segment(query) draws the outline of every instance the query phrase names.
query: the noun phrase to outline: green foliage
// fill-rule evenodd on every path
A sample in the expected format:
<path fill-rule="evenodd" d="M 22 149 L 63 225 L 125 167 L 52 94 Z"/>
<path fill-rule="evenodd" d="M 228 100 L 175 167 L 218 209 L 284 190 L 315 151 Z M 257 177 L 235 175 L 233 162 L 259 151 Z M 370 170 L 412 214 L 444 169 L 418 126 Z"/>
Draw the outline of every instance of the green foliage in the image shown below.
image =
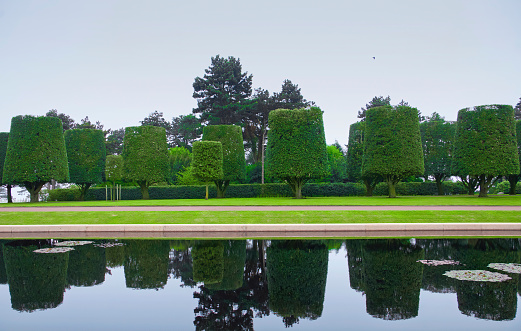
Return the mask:
<path fill-rule="evenodd" d="M 512 107 L 508 105 L 486 105 L 459 110 L 452 167 L 452 172 L 457 175 L 466 176 L 466 175 L 475 176 L 479 179 L 480 187 L 480 196 L 486 196 L 489 187 L 493 179 L 498 176 L 514 174 L 519 174 L 519 156 L 517 148 L 516 131 Z"/>
<path fill-rule="evenodd" d="M 501 320 L 510 320 L 516 317 L 517 304 L 516 289 L 517 283 L 513 280 L 497 283 L 470 282 L 461 281 L 457 283 L 457 288 L 458 308 L 465 315 L 483 319 L 500 321 Z M 456 251 L 455 258 L 465 265 L 466 269 L 473 270 L 483 270 L 487 269 L 487 265 L 492 262 L 497 263 L 520 263 L 520 249 L 518 239 L 504 239 L 473 239 L 463 243 Z"/>
<path fill-rule="evenodd" d="M 2 176 L 3 178 L 3 171 L 5 159 L 7 148 L 9 133 L 7 132 L 0 132 L 0 185 L 4 184 L 3 183 Z"/>
<path fill-rule="evenodd" d="M 141 188 L 144 199 L 148 199 L 148 187 L 155 183 L 166 182 L 169 174 L 169 163 L 167 146 L 165 129 L 161 127 L 151 126 L 142 126 L 140 127 L 127 127 L 125 130 L 125 135 L 123 156 L 124 162 L 123 166 L 125 179 L 137 182 Z"/>
<path fill-rule="evenodd" d="M 178 117 L 174 117 L 172 120 L 170 135 L 170 141 L 171 145 L 191 149 L 192 144 L 196 140 L 201 136 L 203 128 L 198 118 L 191 114 L 187 115 L 181 115 Z"/>
<path fill-rule="evenodd" d="M 234 125 L 211 125 L 205 127 L 203 131 L 203 141 L 216 141 L 221 142 L 222 146 L 223 162 L 223 178 L 216 180 L 216 182 L 218 193 L 218 197 L 224 197 L 226 189 L 231 181 L 237 181 L 242 182 L 245 178 L 245 157 L 243 140 L 241 127 Z"/>
<path fill-rule="evenodd" d="M 90 186 L 90 185 L 100 183 L 104 180 L 104 176 L 106 157 L 104 133 L 100 130 L 90 129 L 72 129 L 65 132 L 64 136 L 67 152 L 69 170 L 70 178 L 70 182 L 79 185 L 81 194 L 80 201 Z"/>
<path fill-rule="evenodd" d="M 14 242 L 4 246 L 4 258 L 11 298 L 12 308 L 18 311 L 27 312 L 31 312 L 40 309 L 45 309 L 54 308 L 63 302 L 63 295 L 65 291 L 69 253 L 51 254 L 42 254 L 34 253 L 33 251 L 40 248 L 39 242 L 28 242 L 18 245 L 21 242 Z M 60 123 L 60 133 L 62 131 Z"/>
<path fill-rule="evenodd" d="M 418 316 L 420 290 L 422 281 L 423 264 L 417 262 L 424 257 L 424 252 L 420 247 L 406 244 L 396 239 L 389 239 L 385 240 L 372 240 L 365 243 L 363 250 L 363 277 L 364 283 L 363 287 L 366 297 L 366 305 L 367 313 L 375 317 L 387 320 L 399 320 L 412 318 Z"/>
<path fill-rule="evenodd" d="M 239 59 L 232 56 L 225 58 L 218 56 L 211 58 L 211 66 L 205 70 L 204 78 L 196 77 L 193 86 L 194 89 L 193 98 L 197 99 L 198 108 L 193 109 L 193 113 L 201 113 L 200 121 L 210 124 L 240 124 L 240 112 L 242 108 L 242 103 L 252 94 L 252 76 L 242 72 L 242 66 Z"/>
<path fill-rule="evenodd" d="M 108 129 L 108 135 L 106 139 L 106 149 L 107 155 L 121 155 L 123 152 L 123 146 L 125 130 L 124 128 L 119 128 L 121 129 L 113 130 Z"/>
<path fill-rule="evenodd" d="M 358 113 L 358 118 L 361 118 L 361 122 L 365 120 L 366 112 L 369 109 L 382 106 L 391 106 L 390 102 L 391 100 L 390 96 L 388 96 L 384 98 L 383 96 L 379 96 L 379 97 L 375 96 L 368 104 L 366 104 L 365 108 L 362 107 L 360 111 Z"/>
<path fill-rule="evenodd" d="M 223 252 L 223 276 L 221 282 L 205 285 L 209 290 L 229 291 L 236 290 L 243 285 L 246 256 L 246 240 L 228 240 L 223 242 L 224 251 Z"/>
<path fill-rule="evenodd" d="M 69 252 L 69 259 L 67 275 L 67 284 L 70 286 L 78 286 L 76 287 L 85 286 L 85 287 L 94 286 L 103 283 L 105 279 L 106 266 L 105 249 L 91 245 L 82 245 L 74 247 L 74 250 Z"/>
<path fill-rule="evenodd" d="M 193 143 L 193 159 L 192 161 L 193 173 L 195 177 L 204 182 L 208 182 L 224 178 L 223 177 L 223 150 L 221 142 L 211 141 L 199 141 Z"/>
<path fill-rule="evenodd" d="M 429 176 L 434 177 L 436 181 L 440 183 L 451 174 L 451 169 L 450 169 L 452 161 L 453 145 L 456 127 L 454 123 L 446 122 L 438 113 L 433 113 L 429 120 L 421 123 L 420 126 L 420 131 L 422 139 L 422 144 L 424 156 L 425 176 Z"/>
<path fill-rule="evenodd" d="M 169 271 L 168 269 L 170 248 L 168 240 L 125 240 L 125 260 L 124 265 L 126 285 L 128 288 L 145 289 L 156 289 L 164 288 L 167 282 Z"/>
<path fill-rule="evenodd" d="M 204 127 L 202 141 L 218 141 L 222 143 L 223 159 L 223 175 L 222 179 L 226 181 L 243 181 L 245 177 L 245 165 L 244 148 L 241 127 L 234 125 L 212 125 Z"/>
<path fill-rule="evenodd" d="M 364 134 L 364 149 L 362 165 L 362 175 L 365 176 L 377 175 L 383 177 L 389 185 L 389 197 L 396 197 L 395 186 L 402 178 L 410 176 L 423 174 L 424 170 L 423 156 L 417 109 L 405 106 L 398 106 L 396 107 L 386 106 L 367 109 L 366 116 Z"/>
<path fill-rule="evenodd" d="M 283 317 L 287 317 L 316 319 L 322 315 L 328 267 L 328 251 L 326 246 L 320 242 L 297 240 L 274 241 L 267 251 L 267 269 L 268 287 L 270 302 L 270 310 Z"/>
<path fill-rule="evenodd" d="M 327 173 L 327 156 L 322 111 L 317 106 L 309 109 L 288 110 L 284 109 L 273 110 L 269 116 L 269 122 L 270 130 L 268 134 L 267 156 L 266 165 L 268 174 L 273 177 L 282 179 L 288 183 L 294 192 L 296 198 L 302 198 L 301 191 L 306 181 L 313 178 L 323 178 Z"/>
<path fill-rule="evenodd" d="M 212 241 L 208 240 L 199 242 L 192 248 L 193 272 L 193 280 L 196 282 L 204 282 L 206 285 L 219 283 L 223 281 L 224 263 L 224 257 L 223 259 L 224 250 L 223 241 Z"/>
<path fill-rule="evenodd" d="M 179 173 L 186 169 L 190 165 L 192 158 L 192 153 L 187 148 L 183 147 L 174 147 L 169 149 L 170 174 L 169 178 L 169 182 L 175 184 L 186 185 L 178 183 L 177 177 Z"/>
<path fill-rule="evenodd" d="M 328 159 L 329 170 L 329 174 L 324 181 L 328 182 L 343 182 L 346 177 L 346 159 L 342 151 L 338 149 L 338 147 L 334 145 L 330 145 L 326 148 Z"/>
<path fill-rule="evenodd" d="M 178 172 L 176 176 L 176 180 L 175 184 L 178 185 L 184 186 L 191 185 L 200 185 L 204 184 L 204 183 L 194 176 L 193 167 L 189 166 Z"/>
<path fill-rule="evenodd" d="M 42 186 L 47 182 L 53 179 L 59 182 L 69 182 L 69 174 L 66 149 L 63 134 L 62 124 L 59 118 L 51 117 L 18 116 L 12 118 L 11 126 L 3 173 L 3 182 L 9 184 L 16 184 L 25 186 L 31 194 L 31 202 L 38 202 L 38 194 Z"/>
<path fill-rule="evenodd" d="M 106 266 L 110 268 L 120 267 L 124 265 L 125 257 L 125 246 L 123 245 L 119 245 L 117 246 L 109 247 L 105 248 Z"/>
<path fill-rule="evenodd" d="M 107 155 L 106 159 L 105 168 L 105 176 L 107 181 L 114 183 L 121 181 L 123 178 L 123 156 L 119 155 Z"/>

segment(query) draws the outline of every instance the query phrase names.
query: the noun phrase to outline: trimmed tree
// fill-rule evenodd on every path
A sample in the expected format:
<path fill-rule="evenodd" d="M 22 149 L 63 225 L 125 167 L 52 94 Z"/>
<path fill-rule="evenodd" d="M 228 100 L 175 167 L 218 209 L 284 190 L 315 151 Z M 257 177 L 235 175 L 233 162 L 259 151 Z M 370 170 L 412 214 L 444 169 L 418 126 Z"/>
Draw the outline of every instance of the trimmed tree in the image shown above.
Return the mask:
<path fill-rule="evenodd" d="M 433 113 L 429 120 L 424 122 L 420 123 L 420 131 L 422 139 L 422 143 L 424 158 L 425 176 L 431 176 L 435 179 L 438 191 L 438 195 L 444 195 L 442 183 L 450 174 L 450 170 L 452 159 L 453 142 L 456 128 L 455 124 L 445 121 L 438 113 Z"/>
<path fill-rule="evenodd" d="M 206 194 L 205 199 L 208 200 L 208 190 L 209 182 L 218 180 L 223 178 L 223 160 L 222 143 L 214 141 L 199 141 L 193 143 L 192 149 L 193 153 L 192 157 L 193 157 L 191 165 L 193 176 L 204 182 L 206 186 Z"/>
<path fill-rule="evenodd" d="M 269 126 L 267 152 L 267 172 L 273 177 L 281 179 L 288 183 L 297 199 L 302 198 L 302 188 L 306 181 L 315 178 L 322 178 L 326 176 L 328 163 L 326 149 L 325 135 L 322 115 L 322 111 L 316 106 L 309 109 L 300 109 L 296 110 L 280 109 L 269 112 Z"/>
<path fill-rule="evenodd" d="M 245 177 L 245 157 L 242 131 L 240 127 L 235 125 L 212 125 L 204 127 L 202 141 L 218 141 L 222 143 L 223 157 L 223 178 L 214 181 L 217 187 L 217 198 L 224 198 L 226 190 L 229 185 L 230 181 L 244 181 Z"/>
<path fill-rule="evenodd" d="M 509 195 L 516 195 L 516 187 L 517 183 L 521 178 L 521 173 L 516 174 L 508 175 L 508 180 L 510 184 Z M 520 120 L 516 120 L 516 132 L 517 146 L 520 165 L 521 163 L 521 118 Z"/>
<path fill-rule="evenodd" d="M 362 165 L 362 176 L 382 176 L 388 185 L 390 199 L 396 197 L 396 184 L 403 178 L 424 173 L 424 164 L 418 116 L 418 109 L 406 106 L 382 106 L 368 109 L 366 113 L 363 160 Z"/>
<path fill-rule="evenodd" d="M 452 168 L 454 174 L 466 176 L 474 176 L 479 179 L 480 190 L 479 197 L 486 197 L 489 188 L 495 178 L 519 173 L 519 158 L 517 146 L 513 107 L 509 105 L 485 105 L 472 108 L 466 108 L 459 111 L 454 148 L 454 154 Z"/>
<path fill-rule="evenodd" d="M 362 175 L 363 144 L 364 136 L 364 122 L 356 122 L 350 126 L 348 142 L 347 159 L 347 177 L 348 181 L 353 182 L 363 181 L 366 188 L 366 196 L 373 196 L 373 191 L 377 184 L 381 181 L 381 176 L 369 174 Z M 365 111 L 364 116 L 365 118 Z"/>
<path fill-rule="evenodd" d="M 153 184 L 167 181 L 169 170 L 169 164 L 168 151 L 166 137 L 166 132 L 163 127 L 151 126 L 141 126 L 139 127 L 129 127 L 125 128 L 125 132 L 123 154 L 123 160 L 124 178 L 131 181 L 135 181 L 140 187 L 143 199 L 149 199 L 149 195 L 148 188 Z"/>
<path fill-rule="evenodd" d="M 3 171 L 5 159 L 7 148 L 9 133 L 7 132 L 0 132 L 0 185 L 4 184 L 3 183 Z M 7 187 L 7 195 L 8 203 L 12 203 L 12 197 L 11 190 L 12 186 L 10 185 L 6 185 Z"/>
<path fill-rule="evenodd" d="M 94 184 L 101 183 L 104 179 L 104 175 L 106 155 L 104 134 L 102 130 L 88 129 L 74 129 L 65 131 L 64 135 L 67 152 L 70 178 L 70 182 L 78 185 L 80 192 L 80 196 L 79 200 L 83 201 L 86 193 L 90 186 Z"/>
<path fill-rule="evenodd" d="M 22 185 L 30 192 L 30 202 L 38 202 L 38 195 L 43 185 L 53 179 L 59 182 L 69 182 L 69 174 L 66 149 L 63 134 L 62 121 L 56 117 L 17 116 L 12 118 L 8 144 L 4 166 L 3 177 L 3 182 L 12 185 Z"/>

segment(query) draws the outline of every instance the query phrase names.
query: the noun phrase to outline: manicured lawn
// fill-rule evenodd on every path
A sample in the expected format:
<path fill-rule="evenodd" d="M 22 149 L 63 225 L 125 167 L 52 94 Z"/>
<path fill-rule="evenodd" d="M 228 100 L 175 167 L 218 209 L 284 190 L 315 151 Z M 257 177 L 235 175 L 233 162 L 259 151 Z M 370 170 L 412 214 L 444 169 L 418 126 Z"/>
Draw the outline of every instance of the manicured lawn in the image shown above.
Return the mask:
<path fill-rule="evenodd" d="M 512 196 L 506 195 L 491 195 L 487 198 L 478 198 L 478 196 L 459 195 L 457 196 L 402 196 L 392 199 L 380 196 L 374 197 L 321 197 L 301 199 L 285 198 L 236 198 L 214 199 L 205 200 L 203 199 L 181 199 L 159 200 L 129 200 L 113 202 L 99 201 L 71 202 L 48 202 L 32 203 L 0 204 L 0 207 L 6 207 L 15 206 L 19 207 L 46 206 L 248 206 L 293 205 L 361 205 L 365 206 L 376 205 L 500 205 L 508 206 L 515 205 L 521 205 L 521 195 Z"/>
<path fill-rule="evenodd" d="M 180 211 L 176 212 L 168 211 L 141 211 L 101 212 L 97 211 L 81 212 L 29 212 L 8 212 L 0 213 L 0 224 L 5 225 L 72 224 L 220 224 L 294 224 L 347 223 L 403 223 L 426 222 L 432 223 L 441 222 L 521 222 L 521 214 L 517 211 L 242 211 L 238 212 L 222 211 L 218 212 L 204 211 Z"/>

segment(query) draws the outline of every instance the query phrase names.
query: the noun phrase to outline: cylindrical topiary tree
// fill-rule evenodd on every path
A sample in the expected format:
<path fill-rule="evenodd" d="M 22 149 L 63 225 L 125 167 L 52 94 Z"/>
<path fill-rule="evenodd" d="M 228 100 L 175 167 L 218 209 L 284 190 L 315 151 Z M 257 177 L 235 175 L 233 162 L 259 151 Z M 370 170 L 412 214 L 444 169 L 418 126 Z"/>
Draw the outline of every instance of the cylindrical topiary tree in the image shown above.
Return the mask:
<path fill-rule="evenodd" d="M 4 184 L 3 183 L 3 171 L 5 159 L 7 148 L 9 133 L 7 132 L 0 132 L 0 185 Z M 12 203 L 12 197 L 11 190 L 12 186 L 8 184 L 7 187 L 7 195 L 8 203 Z"/>
<path fill-rule="evenodd" d="M 217 188 L 217 198 L 224 198 L 226 189 L 231 181 L 243 181 L 245 178 L 245 157 L 242 131 L 240 127 L 235 125 L 212 125 L 204 127 L 202 141 L 218 141 L 222 143 L 223 155 L 223 178 L 215 181 Z"/>
<path fill-rule="evenodd" d="M 450 122 L 447 122 L 435 112 L 429 120 L 421 123 L 420 128 L 424 158 L 425 175 L 434 177 L 438 191 L 438 195 L 444 195 L 442 184 L 444 179 L 450 176 L 454 138 L 456 125 Z"/>
<path fill-rule="evenodd" d="M 143 199 L 149 199 L 149 194 L 148 190 L 149 186 L 153 184 L 167 181 L 169 170 L 169 166 L 168 151 L 165 128 L 153 126 L 140 126 L 138 127 L 129 127 L 125 128 L 123 155 L 124 162 L 123 166 L 125 179 L 136 182 L 140 186 Z"/>
<path fill-rule="evenodd" d="M 509 105 L 486 105 L 459 110 L 452 167 L 454 175 L 474 176 L 478 178 L 480 187 L 479 197 L 485 197 L 492 182 L 496 177 L 520 173 L 514 116 L 513 108 Z"/>
<path fill-rule="evenodd" d="M 104 172 L 106 156 L 104 135 L 102 130 L 90 129 L 74 129 L 65 131 L 64 135 L 67 152 L 70 178 L 70 182 L 78 185 L 80 192 L 80 201 L 84 200 L 87 191 L 91 185 L 101 183 L 104 179 Z"/>
<path fill-rule="evenodd" d="M 243 285 L 244 277 L 244 272 L 246 257 L 246 240 L 224 240 L 223 243 L 223 276 L 221 282 L 210 284 L 205 283 L 205 285 L 208 289 L 222 291 L 230 291 L 238 289 Z"/>
<path fill-rule="evenodd" d="M 69 182 L 69 174 L 66 149 L 63 134 L 63 130 L 61 120 L 56 117 L 17 116 L 12 118 L 7 151 L 4 165 L 3 182 L 11 185 L 15 184 L 22 185 L 30 192 L 31 202 L 37 202 L 39 193 L 44 184 L 54 179 L 59 182 Z"/>
<path fill-rule="evenodd" d="M 222 241 L 205 240 L 197 243 L 192 249 L 193 271 L 193 280 L 196 282 L 204 282 L 206 285 L 220 283 L 223 281 L 224 267 L 224 246 Z"/>
<path fill-rule="evenodd" d="M 125 257 L 124 268 L 126 285 L 128 288 L 143 289 L 162 289 L 166 285 L 168 278 L 169 253 L 170 249 L 168 240 L 141 240 L 129 240 L 125 241 Z"/>
<path fill-rule="evenodd" d="M 192 169 L 193 175 L 198 179 L 206 183 L 206 194 L 205 199 L 208 200 L 208 188 L 209 182 L 218 180 L 223 178 L 223 160 L 222 143 L 214 141 L 199 141 L 193 143 L 192 152 L 193 152 Z"/>
<path fill-rule="evenodd" d="M 326 177 L 328 165 L 322 111 L 317 106 L 309 109 L 299 109 L 295 110 L 279 109 L 269 113 L 269 126 L 267 152 L 267 172 L 273 177 L 281 179 L 289 184 L 296 198 L 302 198 L 302 187 L 309 179 Z"/>
<path fill-rule="evenodd" d="M 382 176 L 388 185 L 389 197 L 396 198 L 396 184 L 403 178 L 413 175 L 419 175 L 424 173 L 424 164 L 418 116 L 418 109 L 406 106 L 383 106 L 371 108 L 366 111 L 364 150 L 362 166 L 362 176 L 368 176 L 377 175 Z"/>
<path fill-rule="evenodd" d="M 276 314 L 285 318 L 292 317 L 297 319 L 302 318 L 316 319 L 322 315 L 327 276 L 328 264 L 328 249 L 321 241 L 285 240 L 271 242 L 271 246 L 267 250 L 267 258 L 266 262 L 270 308 Z"/>

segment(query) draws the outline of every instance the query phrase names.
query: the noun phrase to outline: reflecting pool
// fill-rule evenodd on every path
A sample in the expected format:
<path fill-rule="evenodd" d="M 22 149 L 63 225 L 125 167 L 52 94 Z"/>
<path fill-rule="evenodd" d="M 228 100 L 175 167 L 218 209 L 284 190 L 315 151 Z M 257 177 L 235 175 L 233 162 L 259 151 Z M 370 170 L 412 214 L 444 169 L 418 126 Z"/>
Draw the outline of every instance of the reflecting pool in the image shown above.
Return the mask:
<path fill-rule="evenodd" d="M 158 330 L 279 330 L 287 328 L 298 330 L 336 329 L 363 330 L 453 330 L 459 328 L 478 330 L 519 330 L 521 326 L 518 298 L 521 293 L 521 240 L 517 238 L 469 238 L 463 239 L 355 239 L 297 240 L 136 240 L 124 239 L 84 240 L 2 240 L 0 247 L 0 330 L 27 330 L 44 326 L 59 330 L 153 329 Z M 463 273 L 466 280 L 453 279 L 452 274 Z"/>

